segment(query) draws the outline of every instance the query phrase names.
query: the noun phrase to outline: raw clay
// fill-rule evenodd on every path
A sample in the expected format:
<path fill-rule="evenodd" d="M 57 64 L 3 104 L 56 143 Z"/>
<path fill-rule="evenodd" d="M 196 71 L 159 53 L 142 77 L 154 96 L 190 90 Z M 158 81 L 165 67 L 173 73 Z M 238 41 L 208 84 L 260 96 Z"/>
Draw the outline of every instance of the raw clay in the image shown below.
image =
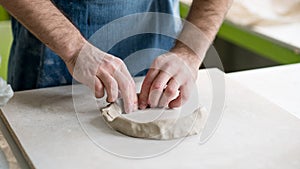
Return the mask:
<path fill-rule="evenodd" d="M 207 117 L 207 110 L 203 107 L 198 108 L 193 112 L 186 114 L 180 116 L 181 112 L 175 109 L 166 109 L 150 108 L 145 112 L 140 112 L 139 111 L 128 114 L 122 114 L 122 110 L 120 106 L 116 103 L 112 103 L 106 107 L 101 109 L 101 113 L 104 119 L 110 127 L 119 132 L 124 134 L 128 136 L 140 138 L 151 139 L 157 139 L 164 140 L 180 138 L 192 135 L 199 134 L 204 127 Z M 149 120 L 149 115 L 155 117 Z"/>

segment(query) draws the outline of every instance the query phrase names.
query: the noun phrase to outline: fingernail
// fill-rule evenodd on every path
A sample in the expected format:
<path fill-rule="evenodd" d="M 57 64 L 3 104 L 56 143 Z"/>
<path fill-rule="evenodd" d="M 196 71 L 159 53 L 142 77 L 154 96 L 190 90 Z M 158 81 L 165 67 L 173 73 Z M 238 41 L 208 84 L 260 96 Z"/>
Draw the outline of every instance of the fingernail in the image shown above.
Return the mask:
<path fill-rule="evenodd" d="M 135 112 L 138 108 L 138 105 L 136 104 L 134 104 L 133 112 L 134 110 Z"/>
<path fill-rule="evenodd" d="M 139 108 L 141 109 L 145 109 L 147 105 L 146 104 L 144 101 L 141 101 L 139 104 Z"/>
<path fill-rule="evenodd" d="M 127 114 L 131 112 L 131 111 L 130 107 L 129 109 L 126 109 L 125 112 Z"/>
<path fill-rule="evenodd" d="M 158 108 L 164 108 L 166 106 L 162 105 L 158 105 Z"/>
<path fill-rule="evenodd" d="M 131 105 L 130 108 L 130 113 L 133 112 L 134 112 L 134 110 L 135 106 L 133 105 Z"/>
<path fill-rule="evenodd" d="M 157 106 L 153 105 L 150 105 L 150 108 L 155 108 Z"/>
<path fill-rule="evenodd" d="M 146 108 L 146 107 L 147 106 L 143 104 L 138 107 L 143 110 Z"/>

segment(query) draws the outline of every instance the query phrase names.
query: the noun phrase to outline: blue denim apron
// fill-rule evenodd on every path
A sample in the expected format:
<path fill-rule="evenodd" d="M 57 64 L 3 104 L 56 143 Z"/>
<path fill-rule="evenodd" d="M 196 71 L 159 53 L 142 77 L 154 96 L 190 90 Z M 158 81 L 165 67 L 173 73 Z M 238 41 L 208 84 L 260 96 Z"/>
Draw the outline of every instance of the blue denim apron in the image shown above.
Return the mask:
<path fill-rule="evenodd" d="M 63 61 L 54 53 L 37 39 L 26 29 L 18 22 L 12 18 L 12 27 L 14 39 L 12 46 L 9 60 L 8 81 L 12 86 L 14 91 L 63 85 L 67 85 L 72 83 L 72 78 L 67 69 Z M 159 12 L 179 16 L 178 0 L 53 0 L 53 2 L 64 14 L 79 29 L 83 36 L 87 39 L 103 26 L 116 19 L 132 14 L 147 12 Z M 127 57 L 133 53 L 145 49 L 156 48 L 168 51 L 173 45 L 174 39 L 163 35 L 146 33 L 133 36 L 121 41 L 115 45 L 107 52 L 124 60 Z M 131 59 L 127 64 L 128 68 L 131 72 L 135 69 L 135 65 L 150 65 L 154 58 L 161 54 L 161 50 L 159 50 L 147 56 L 138 56 L 144 59 Z M 135 76 L 145 75 L 147 69 L 137 73 L 131 74 Z M 175 27 L 171 27 L 172 31 L 177 31 Z"/>

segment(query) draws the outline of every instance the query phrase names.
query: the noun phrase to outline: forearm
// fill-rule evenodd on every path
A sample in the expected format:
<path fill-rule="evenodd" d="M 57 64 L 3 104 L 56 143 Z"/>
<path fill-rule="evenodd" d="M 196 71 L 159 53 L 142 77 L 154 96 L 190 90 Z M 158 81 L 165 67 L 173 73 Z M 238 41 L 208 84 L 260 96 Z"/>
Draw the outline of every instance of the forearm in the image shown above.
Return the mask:
<path fill-rule="evenodd" d="M 220 27 L 227 12 L 231 5 L 232 1 L 233 0 L 193 0 L 190 11 L 186 19 L 188 21 L 199 28 L 207 37 L 209 41 L 213 41 Z"/>
<path fill-rule="evenodd" d="M 201 62 L 204 58 L 204 55 L 214 39 L 232 2 L 232 0 L 193 0 L 189 13 L 186 19 L 187 21 L 184 26 L 180 35 L 179 36 L 178 40 L 175 45 L 174 50 L 183 50 L 192 53 L 191 56 L 197 56 L 198 63 L 199 67 Z"/>
<path fill-rule="evenodd" d="M 46 45 L 61 57 L 63 60 L 68 61 L 71 57 L 75 55 L 79 52 L 85 41 L 84 39 L 76 27 L 60 12 L 50 0 L 0 0 L 0 4 L 6 8 L 12 16 L 13 16 L 20 22 L 33 34 Z"/>

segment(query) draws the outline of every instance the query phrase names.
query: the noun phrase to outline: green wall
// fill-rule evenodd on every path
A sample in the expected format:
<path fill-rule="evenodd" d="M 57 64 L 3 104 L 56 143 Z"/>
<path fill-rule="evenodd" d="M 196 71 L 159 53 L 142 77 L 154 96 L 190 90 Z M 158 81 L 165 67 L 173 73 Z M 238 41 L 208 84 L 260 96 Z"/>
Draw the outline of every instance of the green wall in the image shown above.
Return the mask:
<path fill-rule="evenodd" d="M 11 25 L 9 20 L 9 16 L 5 10 L 0 6 L 0 54 L 1 58 L 0 71 L 0 77 L 1 77 L 6 80 L 7 78 L 7 68 L 8 58 L 12 41 L 12 36 Z"/>
<path fill-rule="evenodd" d="M 4 10 L 2 6 L 0 6 L 0 21 L 7 20 L 9 20 L 9 16 L 7 12 Z"/>

